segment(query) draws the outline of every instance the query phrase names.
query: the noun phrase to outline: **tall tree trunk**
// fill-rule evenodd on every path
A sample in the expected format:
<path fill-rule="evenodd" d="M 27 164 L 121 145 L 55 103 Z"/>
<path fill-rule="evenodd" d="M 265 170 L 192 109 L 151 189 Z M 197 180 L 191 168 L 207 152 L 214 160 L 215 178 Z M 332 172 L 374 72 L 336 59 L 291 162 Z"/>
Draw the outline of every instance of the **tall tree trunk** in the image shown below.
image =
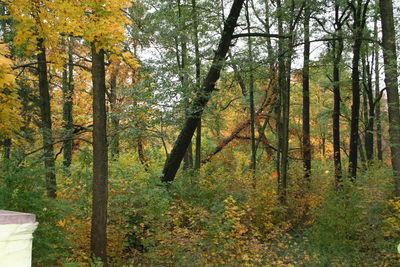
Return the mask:
<path fill-rule="evenodd" d="M 377 155 L 377 159 L 381 161 L 383 160 L 382 139 L 381 113 L 381 109 L 380 100 L 378 100 L 380 97 L 380 81 L 379 58 L 379 46 L 378 44 L 374 44 L 375 64 L 374 62 L 375 84 L 375 99 L 377 99 L 377 101 L 375 107 L 376 129 L 376 139 Z M 378 40 L 378 20 L 377 16 L 375 16 L 374 23 L 374 39 Z"/>
<path fill-rule="evenodd" d="M 365 113 L 366 120 L 365 139 L 365 145 L 366 159 L 369 163 L 373 159 L 374 155 L 374 135 L 373 130 L 374 132 L 375 116 L 375 104 L 373 87 L 372 80 L 372 70 L 369 63 L 365 63 L 368 59 L 367 54 L 363 60 L 365 76 L 364 85 L 364 100 L 367 103 Z"/>
<path fill-rule="evenodd" d="M 253 71 L 254 66 L 253 61 L 253 54 L 252 41 L 250 36 L 248 38 L 248 57 L 250 70 L 249 73 L 249 102 L 250 122 L 250 126 L 251 148 L 251 168 L 253 184 L 253 188 L 257 187 L 256 186 L 256 153 L 255 130 L 255 118 L 254 95 L 254 75 Z M 247 0 L 246 3 L 246 13 L 247 31 L 249 36 L 251 32 L 250 27 L 251 27 L 250 23 L 249 6 L 249 1 Z"/>
<path fill-rule="evenodd" d="M 353 44 L 352 77 L 352 91 L 351 124 L 350 143 L 349 164 L 349 172 L 352 179 L 355 179 L 357 174 L 358 147 L 359 137 L 359 123 L 360 101 L 360 96 L 359 73 L 359 64 L 360 54 L 361 40 L 357 36 L 354 44 Z"/>
<path fill-rule="evenodd" d="M 383 55 L 384 59 L 384 64 L 385 82 L 387 90 L 388 111 L 389 117 L 389 130 L 390 140 L 391 158 L 392 166 L 394 171 L 395 191 L 396 196 L 400 196 L 400 109 L 399 105 L 398 80 L 396 53 L 396 43 L 393 10 L 393 5 L 391 0 L 379 0 L 382 28 Z"/>
<path fill-rule="evenodd" d="M 226 56 L 230 46 L 234 30 L 244 2 L 244 0 L 234 0 L 230 13 L 224 24 L 224 29 L 219 44 L 209 71 L 202 85 L 201 89 L 196 94 L 189 109 L 189 116 L 187 116 L 185 123 L 164 166 L 162 181 L 165 182 L 169 182 L 173 181 L 180 164 L 193 136 L 194 132 L 197 127 L 204 109 L 210 98 L 211 94 L 215 90 L 215 85 L 220 76 L 220 73 L 224 64 Z"/>
<path fill-rule="evenodd" d="M 106 259 L 107 237 L 106 229 L 107 225 L 107 212 L 108 190 L 108 167 L 107 144 L 107 136 L 106 132 L 107 126 L 107 120 L 105 96 L 106 92 L 105 77 L 104 50 L 96 48 L 96 43 L 91 43 L 92 61 L 92 71 L 93 93 L 93 187 L 92 210 L 91 243 L 91 249 L 94 257 L 101 259 L 105 266 L 107 263 Z"/>
<path fill-rule="evenodd" d="M 340 63 L 342 59 L 342 54 L 344 46 L 342 35 L 342 22 L 340 12 L 340 7 L 339 3 L 335 0 L 335 32 L 334 37 L 338 38 L 338 41 L 334 40 L 332 44 L 333 56 L 333 82 L 334 104 L 333 112 L 332 116 L 333 124 L 332 128 L 333 134 L 333 141 L 334 163 L 335 177 L 336 185 L 339 185 L 342 181 L 341 153 L 340 140 L 340 105 L 341 101 L 340 84 Z"/>
<path fill-rule="evenodd" d="M 288 23 L 289 25 L 288 29 L 290 36 L 287 41 L 278 42 L 279 55 L 283 57 L 279 59 L 279 71 L 282 79 L 279 83 L 281 98 L 281 134 L 282 136 L 279 150 L 281 151 L 280 168 L 278 189 L 281 203 L 286 203 L 288 176 L 289 154 L 288 156 L 289 148 L 289 133 L 290 99 L 290 92 L 291 70 L 293 47 L 293 43 L 295 24 L 295 20 L 291 19 Z M 278 12 L 281 13 L 278 17 L 278 27 L 279 35 L 283 35 L 283 11 L 281 1 L 277 1 L 277 6 Z M 295 7 L 295 0 L 290 1 L 290 14 L 294 17 Z M 287 50 L 286 53 L 282 51 Z M 281 37 L 280 40 L 284 40 Z"/>
<path fill-rule="evenodd" d="M 177 0 L 178 10 L 178 21 L 179 25 L 178 25 L 180 45 L 181 49 L 180 62 L 180 78 L 184 96 L 183 98 L 185 110 L 185 116 L 188 116 L 189 100 L 188 94 L 190 94 L 189 89 L 189 85 L 187 69 L 188 59 L 188 51 L 187 46 L 185 21 L 183 17 L 183 10 L 181 0 Z M 191 141 L 184 155 L 184 164 L 183 169 L 186 170 L 193 168 L 193 158 L 192 143 Z M 179 60 L 178 63 L 179 65 Z"/>
<path fill-rule="evenodd" d="M 278 89 L 276 94 L 277 98 L 275 102 L 276 131 L 278 144 L 277 145 L 277 156 L 276 161 L 278 180 L 278 193 L 282 202 L 286 197 L 286 187 L 285 182 L 282 178 L 282 169 L 281 169 L 283 142 L 283 120 L 282 116 L 283 104 L 283 92 L 285 89 L 286 83 L 285 74 L 286 70 L 285 65 L 285 59 L 284 55 L 285 47 L 284 48 L 285 43 L 283 39 L 279 37 L 278 44 L 278 56 L 279 54 L 278 63 Z M 283 13 L 281 0 L 276 1 L 278 15 L 277 19 L 278 23 L 278 35 L 284 35 L 283 26 Z"/>
<path fill-rule="evenodd" d="M 310 130 L 310 108 L 309 75 L 309 70 L 310 48 L 310 30 L 309 26 L 310 22 L 310 9 L 307 5 L 305 8 L 304 21 L 304 48 L 303 59 L 304 57 L 303 66 L 303 101 L 302 124 L 302 137 L 303 157 L 304 177 L 309 180 L 311 173 L 311 153 Z"/>
<path fill-rule="evenodd" d="M 63 146 L 63 163 L 64 167 L 68 168 L 72 163 L 72 159 L 73 139 L 72 141 L 73 133 L 73 115 L 72 117 L 73 103 L 74 79 L 72 47 L 72 40 L 70 40 L 68 46 L 68 62 L 65 66 L 62 76 L 63 98 L 63 119 L 64 127 L 63 139 L 64 137 Z"/>
<path fill-rule="evenodd" d="M 111 129 L 110 152 L 112 160 L 118 159 L 120 151 L 120 140 L 119 136 L 120 128 L 120 121 L 118 112 L 117 107 L 117 80 L 119 63 L 114 63 L 114 67 L 111 74 L 110 81 L 110 98 L 109 96 L 111 114 L 110 119 L 111 125 Z"/>
<path fill-rule="evenodd" d="M 44 150 L 44 161 L 46 181 L 47 193 L 48 197 L 52 198 L 56 198 L 56 191 L 57 183 L 56 185 L 55 164 L 52 129 L 51 112 L 50 100 L 49 87 L 49 83 L 47 75 L 47 67 L 46 50 L 43 39 L 39 37 L 37 47 L 38 45 L 38 52 L 37 56 L 38 64 L 39 88 L 40 100 L 41 128 L 42 134 L 42 138 Z"/>
<path fill-rule="evenodd" d="M 197 11 L 196 0 L 192 0 L 193 25 L 194 36 L 195 57 L 196 79 L 196 91 L 200 91 L 201 81 L 201 63 L 199 46 L 198 25 L 198 16 Z M 194 169 L 200 169 L 201 163 L 201 144 L 202 128 L 201 117 L 197 127 L 196 136 L 195 159 Z"/>
<path fill-rule="evenodd" d="M 362 42 L 362 36 L 366 18 L 366 13 L 369 1 L 368 0 L 363 5 L 361 0 L 357 0 L 357 3 L 351 2 L 351 7 L 353 10 L 354 21 L 353 26 L 354 41 L 353 48 L 352 71 L 352 96 L 351 119 L 350 145 L 349 160 L 349 173 L 352 180 L 355 180 L 357 175 L 358 148 L 359 140 L 359 127 L 360 105 L 360 75 L 359 68 L 360 54 Z"/>

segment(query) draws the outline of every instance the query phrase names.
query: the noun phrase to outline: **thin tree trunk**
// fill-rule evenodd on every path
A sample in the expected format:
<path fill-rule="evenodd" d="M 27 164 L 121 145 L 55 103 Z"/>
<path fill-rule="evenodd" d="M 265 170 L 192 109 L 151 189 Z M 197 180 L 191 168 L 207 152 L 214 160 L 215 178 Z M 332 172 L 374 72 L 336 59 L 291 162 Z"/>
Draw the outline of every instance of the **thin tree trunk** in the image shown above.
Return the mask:
<path fill-rule="evenodd" d="M 392 167 L 394 172 L 395 190 L 395 195 L 400 197 L 400 109 L 399 104 L 398 81 L 396 53 L 396 36 L 394 24 L 393 5 L 391 0 L 379 0 L 382 28 L 383 55 L 384 61 L 385 82 L 387 90 L 388 111 L 389 117 L 389 127 L 390 143 Z"/>
<path fill-rule="evenodd" d="M 375 106 L 376 129 L 376 139 L 377 155 L 377 159 L 381 161 L 383 160 L 382 138 L 381 114 L 381 106 L 380 101 L 379 99 Z M 378 99 L 380 95 L 380 81 L 379 60 L 379 45 L 375 44 L 374 50 L 375 56 L 375 63 L 374 67 L 375 79 L 375 98 Z M 378 27 L 377 18 L 375 18 L 374 23 L 374 34 L 376 40 L 378 37 Z"/>
<path fill-rule="evenodd" d="M 10 159 L 11 151 L 12 139 L 10 138 L 6 138 L 3 142 L 4 151 L 3 152 L 3 158 L 4 160 L 8 160 Z"/>
<path fill-rule="evenodd" d="M 47 193 L 48 197 L 52 198 L 56 198 L 56 191 L 57 183 L 56 185 L 55 164 L 54 153 L 53 140 L 50 102 L 49 85 L 47 74 L 47 67 L 46 50 L 43 39 L 39 37 L 37 47 L 38 45 L 38 52 L 37 56 L 38 64 L 39 86 L 40 100 L 41 128 L 44 151 L 44 161 L 46 181 Z"/>
<path fill-rule="evenodd" d="M 148 161 L 146 157 L 144 152 L 144 148 L 143 143 L 141 137 L 138 137 L 137 142 L 137 150 L 139 159 L 141 163 L 144 167 L 145 171 L 147 171 L 149 166 Z"/>
<path fill-rule="evenodd" d="M 250 122 L 250 126 L 251 148 L 251 168 L 253 184 L 253 188 L 257 187 L 256 186 L 256 153 L 255 130 L 255 119 L 254 96 L 254 81 L 253 64 L 252 41 L 249 35 L 248 40 L 248 57 L 250 70 L 249 75 L 249 102 Z M 250 26 L 249 4 L 248 0 L 246 2 L 246 12 L 247 32 L 250 36 L 250 29 L 251 25 Z"/>
<path fill-rule="evenodd" d="M 365 64 L 364 69 L 366 75 L 366 79 L 367 83 L 365 85 L 365 101 L 367 102 L 366 118 L 365 143 L 366 160 L 369 162 L 373 159 L 374 155 L 374 135 L 373 130 L 374 132 L 375 116 L 375 107 L 374 94 L 372 80 L 372 69 L 370 68 L 370 64 Z M 364 61 L 368 60 L 368 57 Z M 364 82 L 365 84 L 365 79 Z"/>
<path fill-rule="evenodd" d="M 303 75 L 303 96 L 302 129 L 303 164 L 304 170 L 304 177 L 309 180 L 311 173 L 311 153 L 310 130 L 310 108 L 309 75 L 309 69 L 310 47 L 310 30 L 309 26 L 310 22 L 310 9 L 306 6 L 305 10 L 304 25 L 304 48 Z"/>
<path fill-rule="evenodd" d="M 111 74 L 110 81 L 110 97 L 109 102 L 110 100 L 111 120 L 110 118 L 111 126 L 111 137 L 110 148 L 111 156 L 112 160 L 116 160 L 119 158 L 120 150 L 120 138 L 119 134 L 120 130 L 120 121 L 119 116 L 117 113 L 117 85 L 118 67 L 117 63 L 115 63 Z"/>
<path fill-rule="evenodd" d="M 340 9 L 340 5 L 335 0 L 335 25 L 336 25 L 334 37 L 338 37 L 338 41 L 334 40 L 332 46 L 333 53 L 334 57 L 333 62 L 333 82 L 334 104 L 333 112 L 332 116 L 333 124 L 332 128 L 333 134 L 333 143 L 334 161 L 335 177 L 336 185 L 339 185 L 342 181 L 341 153 L 340 140 L 340 104 L 341 100 L 340 87 L 340 63 L 342 59 L 342 52 L 344 46 L 342 36 L 342 24 L 341 17 L 339 13 Z"/>
<path fill-rule="evenodd" d="M 358 148 L 359 140 L 359 127 L 360 105 L 360 74 L 359 69 L 360 53 L 362 41 L 362 36 L 366 18 L 366 11 L 368 6 L 369 0 L 367 0 L 365 4 L 362 4 L 359 0 L 355 5 L 353 0 L 351 4 L 353 9 L 354 19 L 353 27 L 354 35 L 353 54 L 352 65 L 352 96 L 351 119 L 350 147 L 349 158 L 349 172 L 351 180 L 355 180 L 357 175 Z"/>
<path fill-rule="evenodd" d="M 380 78 L 379 61 L 380 55 L 379 48 L 380 50 L 379 44 L 374 44 L 374 57 L 375 61 L 374 64 L 375 84 L 374 82 L 375 90 L 375 98 L 377 101 L 375 107 L 376 129 L 376 141 L 377 155 L 377 159 L 381 161 L 383 160 L 382 137 L 381 113 L 380 94 Z M 378 38 L 378 20 L 379 12 L 376 8 L 374 19 L 374 39 L 377 40 Z M 378 0 L 376 0 L 376 4 L 379 5 Z"/>
<path fill-rule="evenodd" d="M 198 21 L 198 16 L 197 11 L 196 0 L 192 0 L 193 23 L 194 37 L 195 57 L 196 79 L 196 91 L 200 91 L 201 81 L 201 63 L 199 46 Z M 201 117 L 197 127 L 196 138 L 195 156 L 195 160 L 194 169 L 198 170 L 199 168 L 200 170 L 201 162 L 201 144 L 202 128 Z"/>
<path fill-rule="evenodd" d="M 106 92 L 105 77 L 104 50 L 96 48 L 96 43 L 91 43 L 92 61 L 93 100 L 93 188 L 92 211 L 91 242 L 91 249 L 94 257 L 101 259 L 105 266 L 107 263 L 106 259 L 107 237 L 106 229 L 107 225 L 107 212 L 108 190 L 108 167 L 107 144 L 107 136 L 106 132 L 107 126 L 107 120 L 105 96 Z"/>
<path fill-rule="evenodd" d="M 234 0 L 230 13 L 224 24 L 224 29 L 216 52 L 214 56 L 213 62 L 200 90 L 197 92 L 189 109 L 189 116 L 187 116 L 185 123 L 176 141 L 164 167 L 162 181 L 165 182 L 169 182 L 173 181 L 180 164 L 193 136 L 194 132 L 198 125 L 204 108 L 208 102 L 212 93 L 215 89 L 215 85 L 220 76 L 220 73 L 224 64 L 226 56 L 230 46 L 234 30 L 244 2 L 244 0 Z"/>
<path fill-rule="evenodd" d="M 295 21 L 292 19 L 289 23 L 289 28 L 290 38 L 288 38 L 286 47 L 287 51 L 283 57 L 283 68 L 282 77 L 283 81 L 280 87 L 281 95 L 281 103 L 282 107 L 281 110 L 282 114 L 281 119 L 282 132 L 281 130 L 282 137 L 280 150 L 282 151 L 281 156 L 280 165 L 280 175 L 279 194 L 281 203 L 286 203 L 287 191 L 288 178 L 289 152 L 289 132 L 290 100 L 291 76 L 291 70 L 293 47 L 293 41 L 295 25 Z M 295 1 L 291 0 L 290 12 L 293 16 L 295 9 Z M 283 11 L 279 0 L 277 3 L 278 13 Z M 283 29 L 279 27 L 279 22 L 278 27 L 279 35 L 283 34 Z M 278 18 L 278 21 L 282 19 L 281 14 Z M 282 65 L 282 62 L 278 63 Z"/>
<path fill-rule="evenodd" d="M 73 134 L 73 118 L 72 114 L 73 106 L 73 95 L 74 87 L 73 82 L 74 78 L 73 67 L 72 44 L 72 41 L 71 39 L 68 45 L 68 63 L 65 65 L 62 77 L 63 93 L 63 115 L 64 131 L 63 138 L 65 139 L 63 142 L 63 165 L 67 168 L 71 165 L 72 161 L 72 156 L 73 142 L 72 138 Z"/>
<path fill-rule="evenodd" d="M 282 163 L 283 137 L 283 120 L 282 116 L 283 104 L 283 92 L 285 89 L 286 83 L 285 74 L 286 70 L 285 66 L 284 47 L 284 40 L 281 38 L 279 38 L 278 43 L 278 52 L 279 56 L 278 61 L 278 85 L 277 100 L 275 101 L 276 131 L 278 143 L 277 148 L 277 156 L 276 161 L 278 180 L 278 193 L 282 202 L 286 196 L 286 188 L 285 181 L 283 181 L 282 176 L 281 161 Z M 284 35 L 283 27 L 282 8 L 281 0 L 276 1 L 278 16 L 277 15 L 278 27 L 278 35 Z"/>
<path fill-rule="evenodd" d="M 188 53 L 185 26 L 185 20 L 184 22 L 181 0 L 177 0 L 178 10 L 178 21 L 179 25 L 178 25 L 180 44 L 181 48 L 180 63 L 180 78 L 184 96 L 183 98 L 185 110 L 185 116 L 188 116 L 189 101 L 188 97 L 189 93 L 188 72 L 187 74 Z M 183 169 L 186 170 L 193 168 L 193 158 L 192 143 L 191 141 L 185 153 L 183 159 L 184 163 Z M 176 56 L 179 57 L 179 55 Z M 179 60 L 178 63 L 179 65 Z"/>

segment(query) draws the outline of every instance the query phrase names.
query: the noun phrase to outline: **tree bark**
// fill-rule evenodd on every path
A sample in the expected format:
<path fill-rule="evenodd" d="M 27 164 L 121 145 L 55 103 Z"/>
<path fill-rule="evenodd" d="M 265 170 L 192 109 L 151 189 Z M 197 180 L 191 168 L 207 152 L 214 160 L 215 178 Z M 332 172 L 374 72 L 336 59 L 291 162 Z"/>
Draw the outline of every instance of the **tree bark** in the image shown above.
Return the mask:
<path fill-rule="evenodd" d="M 177 0 L 178 12 L 178 30 L 181 50 L 180 51 L 181 53 L 176 56 L 179 58 L 178 63 L 180 70 L 179 72 L 181 84 L 183 91 L 183 99 L 185 110 L 185 116 L 188 116 L 189 100 L 188 94 L 190 94 L 189 87 L 188 72 L 187 74 L 188 53 L 186 35 L 185 28 L 186 30 L 182 7 L 181 0 Z M 184 155 L 184 164 L 183 169 L 186 170 L 193 168 L 193 158 L 192 143 L 191 141 Z"/>
<path fill-rule="evenodd" d="M 199 46 L 198 25 L 198 18 L 196 0 L 192 0 L 193 25 L 194 36 L 195 57 L 196 79 L 196 91 L 200 91 L 201 81 L 201 63 Z M 201 117 L 197 127 L 196 136 L 195 159 L 194 169 L 198 170 L 199 168 L 200 170 L 201 162 L 201 144 L 202 128 Z"/>
<path fill-rule="evenodd" d="M 65 66 L 62 76 L 63 98 L 63 115 L 64 131 L 63 138 L 65 139 L 63 142 L 63 165 L 67 168 L 71 165 L 72 161 L 72 156 L 73 142 L 72 138 L 74 129 L 73 128 L 73 118 L 72 114 L 73 108 L 73 95 L 74 87 L 73 82 L 74 78 L 73 67 L 72 44 L 70 39 L 70 43 L 68 45 L 68 62 Z"/>
<path fill-rule="evenodd" d="M 105 98 L 106 92 L 105 77 L 104 50 L 97 48 L 95 43 L 91 43 L 92 61 L 92 71 L 93 93 L 93 188 L 92 211 L 91 242 L 91 248 L 93 256 L 102 260 L 103 264 L 107 264 L 106 258 L 107 258 L 106 250 L 107 246 L 107 212 L 108 190 L 108 167 L 107 144 L 107 134 L 106 136 L 107 122 L 106 105 Z"/>
<path fill-rule="evenodd" d="M 374 155 L 374 135 L 373 133 L 375 121 L 375 104 L 373 87 L 372 80 L 372 70 L 369 63 L 367 63 L 368 58 L 368 54 L 364 55 L 363 64 L 364 72 L 365 74 L 363 79 L 364 81 L 364 101 L 366 102 L 365 107 L 364 113 L 366 126 L 365 131 L 365 137 L 364 142 L 366 158 L 367 162 L 369 162 L 373 159 Z"/>
<path fill-rule="evenodd" d="M 249 102 L 250 122 L 250 126 L 251 148 L 251 165 L 250 169 L 252 173 L 253 187 L 254 189 L 256 186 L 256 152 L 255 129 L 255 118 L 254 95 L 254 79 L 253 55 L 252 40 L 250 36 L 248 38 L 248 57 L 250 70 L 249 73 Z M 251 24 L 250 26 L 249 4 L 248 0 L 246 2 L 246 13 L 247 31 L 249 35 L 250 31 Z"/>
<path fill-rule="evenodd" d="M 388 111 L 389 117 L 389 127 L 390 143 L 392 167 L 394 172 L 395 192 L 395 196 L 400 196 L 400 109 L 399 105 L 398 80 L 396 53 L 396 36 L 394 24 L 393 5 L 391 0 L 379 0 L 382 28 L 383 55 L 384 61 L 385 82 L 387 90 Z"/>
<path fill-rule="evenodd" d="M 3 153 L 3 157 L 5 160 L 9 160 L 10 158 L 11 151 L 12 139 L 10 138 L 6 138 L 3 142 L 3 146 L 4 148 Z"/>
<path fill-rule="evenodd" d="M 340 84 L 340 63 L 342 59 L 342 54 L 344 46 L 342 35 L 342 26 L 343 22 L 341 19 L 340 10 L 340 6 L 336 0 L 335 3 L 335 29 L 334 38 L 338 38 L 338 40 L 334 40 L 332 44 L 333 56 L 333 82 L 334 104 L 333 112 L 332 116 L 333 124 L 332 128 L 333 136 L 334 167 L 335 171 L 335 177 L 336 185 L 339 185 L 342 181 L 341 153 L 340 138 L 340 105 L 341 101 Z"/>
<path fill-rule="evenodd" d="M 377 159 L 381 161 L 383 160 L 382 137 L 381 114 L 381 106 L 380 101 L 379 99 L 375 106 L 376 129 L 376 141 L 377 155 Z M 380 96 L 380 81 L 379 58 L 379 45 L 375 43 L 374 47 L 375 63 L 374 62 L 375 84 L 375 97 L 377 100 Z M 377 15 L 375 16 L 374 23 L 374 39 L 378 39 L 378 20 Z"/>
<path fill-rule="evenodd" d="M 360 105 L 360 74 L 359 69 L 360 53 L 362 41 L 362 36 L 366 18 L 366 13 L 369 1 L 367 0 L 365 4 L 361 4 L 362 0 L 357 0 L 357 3 L 351 2 L 351 7 L 353 11 L 354 20 L 353 25 L 354 42 L 353 47 L 352 72 L 352 96 L 351 119 L 350 145 L 349 160 L 349 172 L 351 180 L 355 180 L 357 175 L 358 148 L 359 140 L 359 127 Z"/>
<path fill-rule="evenodd" d="M 50 101 L 49 84 L 47 73 L 47 67 L 46 50 L 43 39 L 39 37 L 37 47 L 38 45 L 38 52 L 37 56 L 38 64 L 39 88 L 40 100 L 41 128 L 42 134 L 42 138 L 44 150 L 44 161 L 46 182 L 47 192 L 48 197 L 52 198 L 56 198 L 56 191 L 57 183 L 56 185 L 55 165 L 52 128 L 51 111 Z"/>
<path fill-rule="evenodd" d="M 111 125 L 111 132 L 110 149 L 111 159 L 116 161 L 119 157 L 120 151 L 120 138 L 119 134 L 120 130 L 120 122 L 117 106 L 117 82 L 118 70 L 119 64 L 115 63 L 111 74 L 110 81 L 110 95 L 109 99 L 110 103 L 111 117 L 110 121 Z"/>
<path fill-rule="evenodd" d="M 310 47 L 310 8 L 306 6 L 305 10 L 304 25 L 304 37 L 303 70 L 303 99 L 302 122 L 302 135 L 303 161 L 304 175 L 305 179 L 309 180 L 311 173 L 311 153 L 310 130 L 310 110 L 309 71 Z"/>
<path fill-rule="evenodd" d="M 189 145 L 200 120 L 203 110 L 210 98 L 211 94 L 215 90 L 215 85 L 220 76 L 220 73 L 224 64 L 226 56 L 230 46 L 234 30 L 244 2 L 244 0 L 234 0 L 230 13 L 224 24 L 224 29 L 216 52 L 214 56 L 213 62 L 200 90 L 196 94 L 192 103 L 189 109 L 189 116 L 187 116 L 185 123 L 164 166 L 162 181 L 165 182 L 172 182 L 174 179 L 185 152 Z"/>

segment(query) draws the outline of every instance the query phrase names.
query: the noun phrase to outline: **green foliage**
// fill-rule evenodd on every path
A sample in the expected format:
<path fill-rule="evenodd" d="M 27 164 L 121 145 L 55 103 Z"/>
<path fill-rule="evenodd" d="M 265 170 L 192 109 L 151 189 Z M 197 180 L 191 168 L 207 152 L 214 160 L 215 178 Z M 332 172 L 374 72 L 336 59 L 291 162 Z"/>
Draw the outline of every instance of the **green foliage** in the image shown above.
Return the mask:
<path fill-rule="evenodd" d="M 34 232 L 33 247 L 33 264 L 36 266 L 47 266 L 52 265 L 68 256 L 68 249 L 69 244 L 65 238 L 65 233 L 58 224 L 58 221 L 62 220 L 67 211 L 67 201 L 60 201 L 47 198 L 45 186 L 43 179 L 43 171 L 38 165 L 20 166 L 16 166 L 14 162 L 7 162 L 7 168 L 1 169 L 0 182 L 0 207 L 3 209 L 36 214 L 36 219 L 39 223 L 37 230 Z"/>

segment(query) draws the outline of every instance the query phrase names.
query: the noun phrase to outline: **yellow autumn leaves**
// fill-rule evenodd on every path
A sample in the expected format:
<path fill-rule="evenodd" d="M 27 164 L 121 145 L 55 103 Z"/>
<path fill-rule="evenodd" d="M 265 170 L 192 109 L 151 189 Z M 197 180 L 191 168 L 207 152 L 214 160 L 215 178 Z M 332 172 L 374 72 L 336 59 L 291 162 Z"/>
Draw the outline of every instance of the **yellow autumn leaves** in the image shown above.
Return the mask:
<path fill-rule="evenodd" d="M 7 57 L 8 53 L 8 49 L 6 45 L 0 42 L 0 137 L 8 137 L 12 135 L 15 130 L 18 130 L 21 125 L 21 119 L 19 115 L 19 111 L 21 106 L 16 90 L 15 77 L 12 72 L 12 61 Z"/>
<path fill-rule="evenodd" d="M 60 51 L 55 51 L 60 45 L 61 37 L 73 36 L 82 38 L 88 42 L 96 42 L 99 49 L 103 49 L 117 54 L 121 54 L 121 44 L 124 39 L 125 25 L 130 23 L 129 19 L 125 16 L 123 11 L 130 6 L 132 1 L 122 0 L 45 0 L 41 1 L 35 0 L 6 0 L 10 13 L 10 17 L 14 20 L 17 31 L 14 39 L 15 45 L 20 46 L 24 45 L 26 52 L 30 54 L 35 53 L 38 38 L 44 39 L 46 48 L 52 49 L 55 54 L 54 59 L 60 58 Z"/>

